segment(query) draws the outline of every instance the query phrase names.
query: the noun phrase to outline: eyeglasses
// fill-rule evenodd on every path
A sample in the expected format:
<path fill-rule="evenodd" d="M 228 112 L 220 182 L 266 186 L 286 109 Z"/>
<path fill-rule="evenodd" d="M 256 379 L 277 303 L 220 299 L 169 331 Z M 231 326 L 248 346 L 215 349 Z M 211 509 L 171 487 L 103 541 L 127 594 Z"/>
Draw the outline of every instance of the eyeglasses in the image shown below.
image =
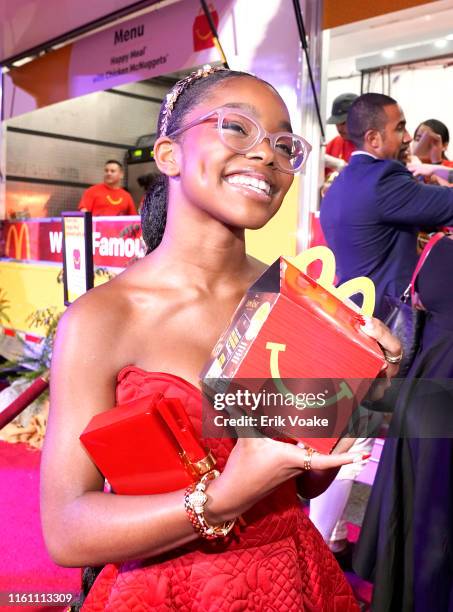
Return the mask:
<path fill-rule="evenodd" d="M 275 153 L 275 164 L 283 172 L 293 174 L 299 172 L 305 164 L 312 147 L 304 138 L 288 132 L 280 132 L 270 133 L 265 130 L 250 113 L 227 107 L 220 107 L 168 134 L 171 138 L 191 128 L 208 120 L 213 116 L 217 116 L 217 129 L 221 140 L 227 147 L 236 152 L 244 154 L 253 149 L 257 143 L 261 143 L 267 137 L 271 147 Z"/>

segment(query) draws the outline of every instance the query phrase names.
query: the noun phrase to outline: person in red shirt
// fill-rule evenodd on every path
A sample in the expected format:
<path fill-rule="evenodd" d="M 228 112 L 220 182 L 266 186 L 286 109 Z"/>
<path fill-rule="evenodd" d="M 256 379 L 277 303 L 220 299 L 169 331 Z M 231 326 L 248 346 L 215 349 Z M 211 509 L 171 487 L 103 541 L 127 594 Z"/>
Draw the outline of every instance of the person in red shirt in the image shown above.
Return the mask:
<path fill-rule="evenodd" d="M 339 171 L 348 163 L 351 155 L 356 149 L 355 145 L 348 139 L 346 122 L 348 111 L 353 102 L 358 96 L 351 93 L 346 93 L 338 96 L 334 99 L 331 116 L 327 119 L 327 124 L 335 124 L 339 135 L 327 143 L 326 148 L 325 165 L 327 169 L 327 175 L 332 171 Z"/>
<path fill-rule="evenodd" d="M 105 163 L 104 170 L 104 182 L 93 186 L 87 189 L 84 193 L 77 208 L 82 211 L 89 211 L 95 216 L 137 215 L 136 207 L 131 196 L 127 191 L 120 187 L 124 174 L 122 164 L 116 160 L 109 160 Z"/>

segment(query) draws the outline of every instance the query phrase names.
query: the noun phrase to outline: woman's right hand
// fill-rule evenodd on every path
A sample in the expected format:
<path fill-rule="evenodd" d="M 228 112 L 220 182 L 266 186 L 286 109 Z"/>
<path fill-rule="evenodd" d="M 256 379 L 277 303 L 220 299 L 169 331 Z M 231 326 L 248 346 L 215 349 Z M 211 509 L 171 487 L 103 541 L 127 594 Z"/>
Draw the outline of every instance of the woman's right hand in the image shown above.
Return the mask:
<path fill-rule="evenodd" d="M 409 162 L 407 165 L 407 169 L 415 176 L 431 176 L 437 167 L 434 164 L 420 163 Z"/>

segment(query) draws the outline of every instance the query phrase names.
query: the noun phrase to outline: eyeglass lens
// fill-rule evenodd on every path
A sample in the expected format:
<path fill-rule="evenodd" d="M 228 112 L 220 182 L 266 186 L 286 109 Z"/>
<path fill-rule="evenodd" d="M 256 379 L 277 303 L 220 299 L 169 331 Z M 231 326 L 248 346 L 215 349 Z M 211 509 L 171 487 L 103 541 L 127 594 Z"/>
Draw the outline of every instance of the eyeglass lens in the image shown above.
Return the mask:
<path fill-rule="evenodd" d="M 227 114 L 222 117 L 220 134 L 225 144 L 237 152 L 244 153 L 250 150 L 257 142 L 259 135 L 259 129 L 257 125 L 245 116 L 233 112 Z M 276 161 L 280 168 L 294 172 L 301 168 L 306 158 L 307 153 L 303 142 L 297 137 L 288 133 L 278 137 L 274 143 L 274 148 L 276 155 Z"/>

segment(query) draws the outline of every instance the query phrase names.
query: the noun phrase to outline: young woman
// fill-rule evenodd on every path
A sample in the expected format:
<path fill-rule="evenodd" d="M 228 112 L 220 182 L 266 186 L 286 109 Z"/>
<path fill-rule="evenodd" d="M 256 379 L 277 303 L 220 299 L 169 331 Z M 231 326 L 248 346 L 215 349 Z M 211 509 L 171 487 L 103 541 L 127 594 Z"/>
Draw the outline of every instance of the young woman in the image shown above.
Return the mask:
<path fill-rule="evenodd" d="M 453 185 L 453 162 L 449 160 L 446 154 L 449 144 L 449 130 L 445 124 L 435 119 L 428 119 L 420 124 L 416 129 L 414 135 L 413 151 L 415 156 L 407 165 L 408 169 L 416 176 L 421 176 L 425 177 L 425 182 L 431 182 L 450 187 Z"/>
<path fill-rule="evenodd" d="M 446 125 L 441 121 L 434 119 L 429 119 L 419 124 L 414 133 L 413 154 L 423 163 L 440 165 L 448 167 L 453 167 L 453 163 L 448 158 L 446 154 L 449 144 L 449 131 Z"/>
<path fill-rule="evenodd" d="M 127 496 L 103 494 L 104 480 L 81 446 L 78 437 L 92 417 L 114 405 L 162 389 L 159 372 L 165 372 L 167 395 L 185 385 L 188 413 L 199 430 L 201 411 L 198 374 L 249 285 L 263 272 L 265 265 L 245 255 L 244 229 L 262 227 L 278 210 L 296 172 L 302 168 L 310 146 L 292 132 L 288 111 L 278 93 L 267 83 L 251 75 L 225 70 L 205 69 L 191 75 L 174 86 L 161 108 L 155 152 L 156 163 L 163 175 L 143 209 L 144 235 L 152 252 L 117 277 L 82 297 L 62 316 L 54 350 L 51 381 L 51 410 L 43 458 L 42 481 L 42 516 L 45 541 L 56 563 L 72 566 L 106 565 L 89 594 L 83 610 L 284 610 L 357 610 L 353 596 L 329 550 L 298 506 L 295 477 L 307 497 L 325 489 L 340 466 L 355 460 L 347 451 L 353 441 L 341 440 L 336 453 L 326 456 L 270 439 L 207 440 L 223 473 L 207 484 L 204 519 L 218 530 L 241 515 L 245 524 L 233 534 L 213 540 L 202 538 L 192 525 L 184 505 L 184 490 L 160 495 Z M 399 342 L 376 320 L 370 333 L 393 355 L 400 354 Z"/>

